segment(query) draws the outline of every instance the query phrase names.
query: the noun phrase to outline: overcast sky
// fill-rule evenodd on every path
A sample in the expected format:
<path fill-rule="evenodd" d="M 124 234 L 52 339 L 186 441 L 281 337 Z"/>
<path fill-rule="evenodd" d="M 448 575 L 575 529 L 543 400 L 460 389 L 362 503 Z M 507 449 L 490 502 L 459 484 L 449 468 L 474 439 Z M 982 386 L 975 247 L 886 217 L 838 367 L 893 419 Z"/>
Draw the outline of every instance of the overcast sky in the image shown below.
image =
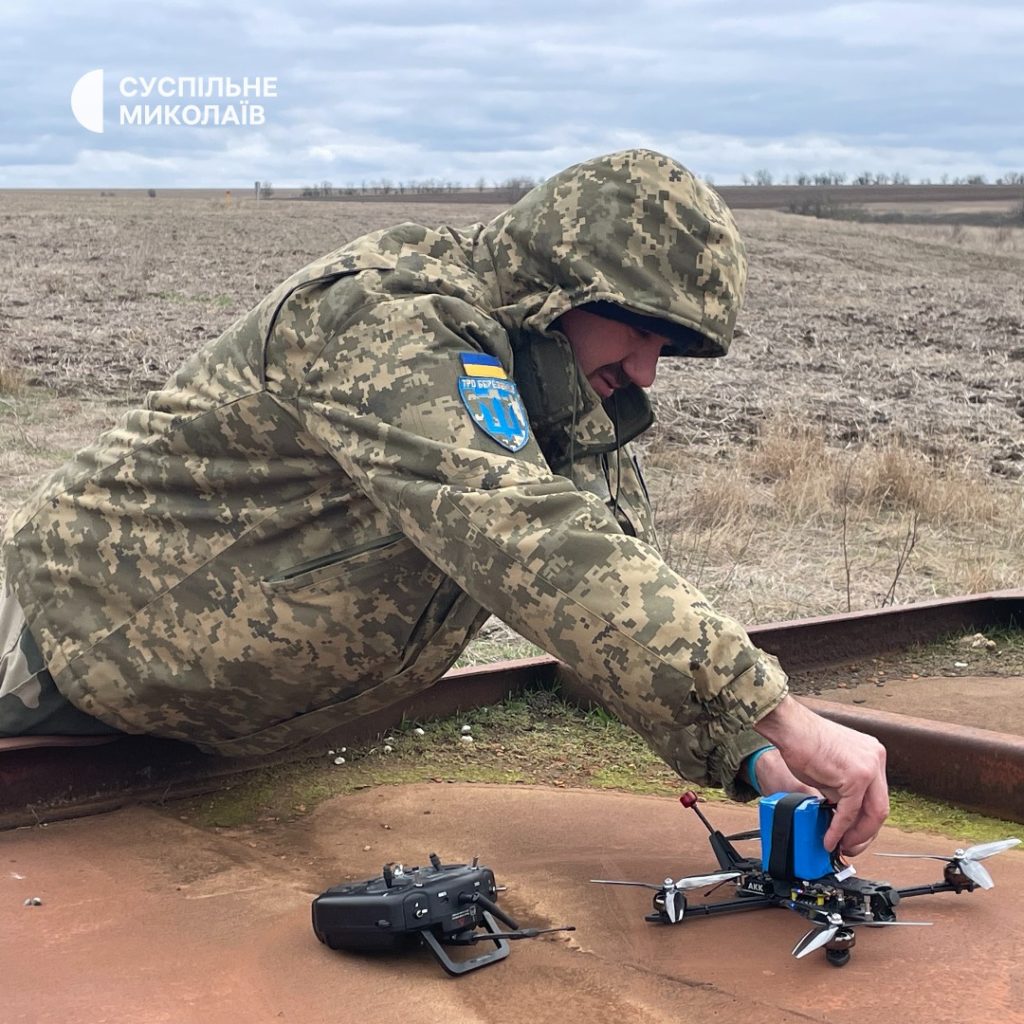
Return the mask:
<path fill-rule="evenodd" d="M 640 144 L 666 152 L 721 185 L 764 167 L 777 176 L 826 170 L 903 172 L 915 179 L 1024 171 L 1024 6 L 1018 2 L 882 2 L 599 0 L 592 3 L 368 0 L 274 5 L 258 0 L 164 0 L 160 4 L 6 0 L 0 14 L 4 53 L 0 67 L 0 187 L 244 187 L 257 178 L 284 185 L 437 179 L 474 183 L 517 176 L 544 177 L 579 159 Z M 278 96 L 266 101 L 264 126 L 142 126 L 118 124 L 121 79 L 163 76 L 276 76 Z M 97 135 L 80 126 L 70 110 L 71 89 L 83 74 L 101 67 L 105 75 L 105 132 Z M 129 101 L 187 104 L 196 100 L 149 98 Z"/>

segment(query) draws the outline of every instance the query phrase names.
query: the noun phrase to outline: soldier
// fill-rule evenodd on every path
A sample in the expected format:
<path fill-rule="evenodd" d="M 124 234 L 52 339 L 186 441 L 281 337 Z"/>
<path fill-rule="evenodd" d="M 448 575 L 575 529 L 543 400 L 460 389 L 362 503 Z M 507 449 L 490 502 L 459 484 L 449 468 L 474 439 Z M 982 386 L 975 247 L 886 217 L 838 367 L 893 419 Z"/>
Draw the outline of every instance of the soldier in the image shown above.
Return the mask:
<path fill-rule="evenodd" d="M 718 358 L 727 352 L 745 284 L 746 259 L 734 221 L 719 197 L 676 161 L 639 149 L 593 159 L 560 172 L 489 223 L 461 230 L 405 224 L 359 238 L 302 269 L 185 363 L 169 383 L 49 478 L 7 527 L 4 552 L 8 593 L 0 607 L 0 734 L 124 731 L 175 738 L 227 756 L 266 752 L 313 738 L 430 686 L 452 663 L 487 617 L 494 613 L 579 675 L 682 776 L 749 799 L 757 789 L 821 791 L 839 803 L 827 841 L 855 854 L 872 840 L 888 811 L 883 749 L 874 740 L 818 718 L 788 696 L 784 671 L 659 557 L 641 475 L 627 445 L 654 421 L 646 394 L 660 357 Z"/>

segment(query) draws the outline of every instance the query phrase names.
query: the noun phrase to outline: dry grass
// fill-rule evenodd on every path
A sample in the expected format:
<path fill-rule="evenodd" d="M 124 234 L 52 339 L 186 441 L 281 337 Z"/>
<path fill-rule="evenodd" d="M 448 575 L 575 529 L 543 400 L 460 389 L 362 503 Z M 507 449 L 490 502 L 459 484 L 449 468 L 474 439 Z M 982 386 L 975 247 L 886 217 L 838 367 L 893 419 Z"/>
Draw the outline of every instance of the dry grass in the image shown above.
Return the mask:
<path fill-rule="evenodd" d="M 26 385 L 24 372 L 19 368 L 0 362 L 0 396 L 19 396 L 24 392 Z"/>
<path fill-rule="evenodd" d="M 675 451 L 648 453 L 648 474 L 667 560 L 715 600 L 750 622 L 879 606 L 887 603 L 1018 586 L 1024 566 L 1024 496 L 1016 484 L 931 458 L 896 439 L 845 449 L 830 445 L 821 426 L 808 426 L 781 412 L 769 417 L 751 448 L 721 449 L 710 458 Z"/>
<path fill-rule="evenodd" d="M 997 518 L 1004 504 L 995 489 L 979 484 L 979 475 L 960 468 L 957 464 L 932 458 L 912 447 L 911 441 L 891 438 L 879 444 L 840 449 L 829 445 L 823 427 L 805 425 L 781 413 L 766 421 L 752 448 L 741 453 L 737 461 L 741 475 L 753 483 L 771 484 L 773 508 L 793 522 L 821 516 L 831 520 L 837 508 L 851 505 L 860 516 L 884 518 L 887 514 L 917 513 L 924 521 L 957 524 L 990 522 Z M 736 490 L 740 482 L 732 476 L 729 487 Z"/>
<path fill-rule="evenodd" d="M 739 211 L 751 261 L 751 278 L 739 336 L 728 360 L 665 360 L 653 393 L 659 422 L 642 444 L 667 557 L 726 611 L 751 622 L 877 606 L 891 594 L 896 567 L 916 521 L 918 533 L 894 588 L 897 601 L 1020 586 L 1024 568 L 1021 488 L 1024 349 L 1024 229 L 822 221 L 763 211 Z M 496 207 L 224 201 L 223 196 L 8 193 L 0 211 L 0 526 L 39 479 L 165 378 L 186 355 L 221 331 L 299 266 L 368 230 L 405 220 L 460 224 L 493 217 Z M 500 655 L 513 641 L 497 633 L 489 640 Z"/>
<path fill-rule="evenodd" d="M 957 224 L 879 224 L 870 226 L 884 235 L 913 239 L 925 244 L 948 245 L 967 252 L 974 252 L 985 255 L 999 254 L 1016 255 L 1024 254 L 1024 220 L 1019 224 L 1007 224 L 996 226 Z"/>

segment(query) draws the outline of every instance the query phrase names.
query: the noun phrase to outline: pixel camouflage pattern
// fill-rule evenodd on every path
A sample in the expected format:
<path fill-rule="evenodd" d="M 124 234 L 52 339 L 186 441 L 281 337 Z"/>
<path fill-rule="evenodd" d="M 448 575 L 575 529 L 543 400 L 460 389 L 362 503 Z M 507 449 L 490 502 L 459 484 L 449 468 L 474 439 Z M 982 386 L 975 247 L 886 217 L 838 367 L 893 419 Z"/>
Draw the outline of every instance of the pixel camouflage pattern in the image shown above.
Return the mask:
<path fill-rule="evenodd" d="M 753 795 L 735 775 L 742 758 L 764 742 L 748 728 L 786 695 L 781 667 L 660 558 L 640 475 L 625 443 L 651 423 L 651 409 L 639 388 L 616 393 L 615 419 L 578 372 L 566 338 L 551 326 L 560 314 L 587 301 L 610 301 L 700 332 L 699 356 L 720 356 L 728 350 L 745 283 L 746 259 L 733 219 L 717 195 L 674 160 L 638 149 L 585 161 L 548 180 L 491 222 L 462 230 L 405 224 L 357 239 L 302 269 L 186 362 L 168 383 L 49 478 L 7 527 L 5 569 L 61 692 L 80 709 L 119 729 L 187 740 L 224 755 L 270 751 L 311 738 L 427 688 L 453 662 L 490 611 L 575 671 L 682 776 Z M 460 353 L 493 356 L 516 384 L 529 420 L 528 437 L 512 452 L 474 424 L 459 396 Z"/>

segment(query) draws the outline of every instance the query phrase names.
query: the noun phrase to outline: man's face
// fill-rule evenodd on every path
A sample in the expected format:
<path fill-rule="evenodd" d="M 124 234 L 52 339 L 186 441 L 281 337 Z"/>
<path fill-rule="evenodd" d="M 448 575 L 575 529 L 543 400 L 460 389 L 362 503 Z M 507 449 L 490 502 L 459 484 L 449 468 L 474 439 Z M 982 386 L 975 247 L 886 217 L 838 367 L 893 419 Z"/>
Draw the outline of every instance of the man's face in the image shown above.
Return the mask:
<path fill-rule="evenodd" d="M 631 383 L 643 388 L 649 388 L 655 381 L 657 362 L 663 347 L 670 343 L 660 335 L 643 331 L 630 325 L 599 316 L 582 309 L 573 309 L 562 315 L 556 325 L 567 337 L 580 369 L 596 393 L 603 399 L 609 397 L 614 391 Z"/>

